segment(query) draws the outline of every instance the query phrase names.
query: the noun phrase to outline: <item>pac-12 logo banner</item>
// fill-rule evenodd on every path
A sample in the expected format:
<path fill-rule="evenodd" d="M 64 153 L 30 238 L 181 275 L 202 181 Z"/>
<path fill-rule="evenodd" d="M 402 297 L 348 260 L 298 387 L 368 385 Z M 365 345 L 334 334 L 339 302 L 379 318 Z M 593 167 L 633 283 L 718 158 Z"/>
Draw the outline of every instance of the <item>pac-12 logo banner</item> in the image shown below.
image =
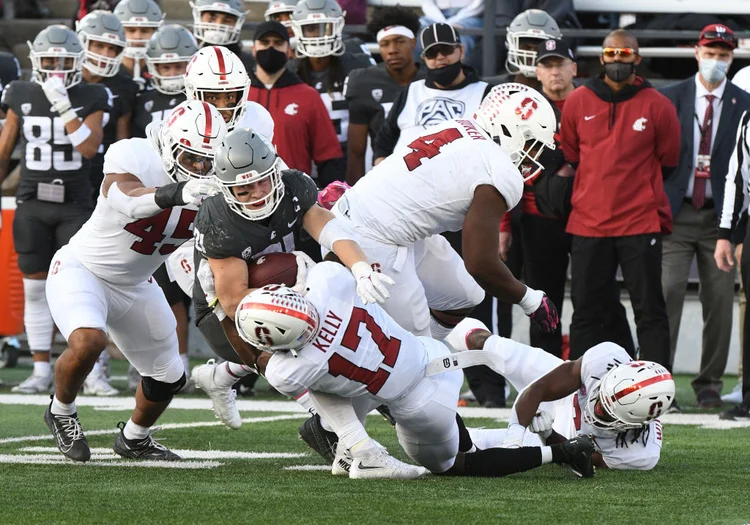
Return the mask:
<path fill-rule="evenodd" d="M 418 106 L 416 114 L 416 126 L 430 127 L 439 124 L 445 121 L 463 117 L 465 110 L 465 104 L 463 101 L 446 98 L 438 98 L 427 99 Z"/>

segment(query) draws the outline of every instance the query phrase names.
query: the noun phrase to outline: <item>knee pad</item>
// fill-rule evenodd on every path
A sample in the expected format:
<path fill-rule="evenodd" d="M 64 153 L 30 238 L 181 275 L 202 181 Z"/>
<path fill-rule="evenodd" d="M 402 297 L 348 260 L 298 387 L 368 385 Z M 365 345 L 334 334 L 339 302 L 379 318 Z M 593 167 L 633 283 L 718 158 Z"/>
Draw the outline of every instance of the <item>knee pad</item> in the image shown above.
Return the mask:
<path fill-rule="evenodd" d="M 186 376 L 184 373 L 179 380 L 173 383 L 168 383 L 162 382 L 150 377 L 142 377 L 141 381 L 143 394 L 149 401 L 156 402 L 161 402 L 170 401 L 174 395 L 182 389 L 186 383 Z"/>

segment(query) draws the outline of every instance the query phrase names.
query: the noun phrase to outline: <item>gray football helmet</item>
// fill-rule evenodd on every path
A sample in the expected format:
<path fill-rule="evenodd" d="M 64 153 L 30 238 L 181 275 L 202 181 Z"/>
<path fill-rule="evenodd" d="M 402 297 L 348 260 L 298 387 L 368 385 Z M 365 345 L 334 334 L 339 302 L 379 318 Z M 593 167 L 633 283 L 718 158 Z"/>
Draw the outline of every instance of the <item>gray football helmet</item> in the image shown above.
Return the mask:
<path fill-rule="evenodd" d="M 506 68 L 509 73 L 514 74 L 520 73 L 527 77 L 532 78 L 536 77 L 535 64 L 537 53 L 535 49 L 539 41 L 554 39 L 558 40 L 563 37 L 556 21 L 545 11 L 537 9 L 529 9 L 516 16 L 507 28 L 506 41 L 508 52 L 506 63 Z M 532 39 L 534 49 L 521 49 L 521 39 Z"/>
<path fill-rule="evenodd" d="M 151 77 L 151 82 L 155 89 L 164 94 L 172 95 L 184 92 L 185 86 L 185 78 L 184 67 L 181 74 L 168 76 L 159 74 L 158 64 L 172 64 L 182 62 L 186 68 L 187 64 L 198 49 L 197 41 L 189 30 L 179 24 L 168 24 L 159 28 L 149 41 L 146 50 L 146 59 L 147 69 Z"/>
<path fill-rule="evenodd" d="M 77 35 L 65 25 L 50 25 L 39 33 L 32 42 L 27 42 L 30 49 L 30 58 L 32 65 L 32 81 L 42 85 L 50 76 L 59 76 L 63 78 L 64 85 L 69 88 L 81 82 L 83 60 L 85 52 Z"/>
<path fill-rule="evenodd" d="M 158 5 L 152 0 L 122 0 L 115 6 L 114 13 L 120 21 L 124 28 L 140 27 L 141 28 L 151 28 L 155 31 L 162 24 L 164 16 Z M 129 39 L 125 50 L 125 56 L 130 58 L 139 59 L 145 59 L 146 48 L 149 38 Z"/>
<path fill-rule="evenodd" d="M 193 32 L 197 39 L 203 42 L 203 44 L 220 45 L 227 45 L 239 42 L 241 30 L 245 20 L 246 13 L 243 8 L 242 0 L 196 0 L 190 4 L 192 8 L 193 20 Z M 233 26 L 210 22 L 204 22 L 201 20 L 203 12 L 219 12 L 228 14 L 237 18 Z"/>
<path fill-rule="evenodd" d="M 312 57 L 339 56 L 345 52 L 342 35 L 345 22 L 344 18 L 345 13 L 335 0 L 300 0 L 293 11 L 291 25 L 297 40 L 296 50 L 298 55 Z"/>
<path fill-rule="evenodd" d="M 273 15 L 278 15 L 287 14 L 291 17 L 297 3 L 293 0 L 270 0 L 267 9 L 264 13 L 265 20 L 269 21 L 278 19 Z M 287 28 L 291 28 L 291 20 L 278 20 Z"/>
<path fill-rule="evenodd" d="M 282 200 L 285 190 L 282 179 L 280 158 L 276 155 L 273 145 L 263 136 L 248 128 L 236 128 L 225 136 L 214 157 L 214 178 L 219 184 L 225 199 L 231 209 L 242 217 L 249 220 L 262 220 L 272 215 Z M 249 196 L 248 200 L 240 200 L 231 188 L 246 185 L 253 185 L 251 188 L 240 193 L 239 197 Z"/>
<path fill-rule="evenodd" d="M 124 50 L 126 46 L 125 33 L 121 23 L 117 17 L 109 11 L 95 10 L 76 23 L 77 34 L 85 52 L 85 60 L 82 66 L 95 75 L 103 77 L 112 77 L 116 75 L 121 65 Z M 115 57 L 106 56 L 90 51 L 90 44 L 93 40 L 116 46 L 120 48 Z"/>

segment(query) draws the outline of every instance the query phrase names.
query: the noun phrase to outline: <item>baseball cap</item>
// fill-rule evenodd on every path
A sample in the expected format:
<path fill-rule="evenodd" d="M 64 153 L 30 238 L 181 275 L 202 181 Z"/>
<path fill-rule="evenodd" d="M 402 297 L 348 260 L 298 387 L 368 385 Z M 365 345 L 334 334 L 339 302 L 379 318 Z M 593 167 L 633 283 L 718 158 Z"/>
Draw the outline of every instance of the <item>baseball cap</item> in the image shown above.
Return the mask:
<path fill-rule="evenodd" d="M 289 36 L 286 27 L 281 22 L 275 21 L 264 21 L 257 26 L 254 35 L 253 40 L 257 40 L 270 33 L 276 34 L 285 40 L 289 42 Z"/>
<path fill-rule="evenodd" d="M 566 58 L 575 61 L 575 55 L 568 43 L 562 40 L 549 39 L 541 41 L 537 46 L 537 54 L 535 64 L 537 64 L 542 60 L 548 57 L 554 56 L 557 57 Z"/>
<path fill-rule="evenodd" d="M 460 36 L 458 30 L 446 23 L 436 23 L 428 26 L 423 29 L 420 35 L 420 43 L 423 49 L 423 52 L 432 46 L 441 44 L 446 45 L 456 45 L 460 44 Z"/>
<path fill-rule="evenodd" d="M 704 27 L 699 36 L 698 46 L 701 46 L 715 44 L 722 44 L 734 50 L 737 46 L 737 40 L 733 31 L 727 26 L 720 24 L 711 24 L 705 27 Z"/>

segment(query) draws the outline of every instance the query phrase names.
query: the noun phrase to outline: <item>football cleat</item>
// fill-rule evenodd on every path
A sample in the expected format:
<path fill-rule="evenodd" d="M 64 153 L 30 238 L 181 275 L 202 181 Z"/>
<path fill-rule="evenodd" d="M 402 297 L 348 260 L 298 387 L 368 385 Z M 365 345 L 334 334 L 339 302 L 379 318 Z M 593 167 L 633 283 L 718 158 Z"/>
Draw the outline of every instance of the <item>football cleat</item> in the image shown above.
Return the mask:
<path fill-rule="evenodd" d="M 332 475 L 337 476 L 349 476 L 350 470 L 353 460 L 351 452 L 346 448 L 337 446 L 336 454 L 332 466 Z"/>
<path fill-rule="evenodd" d="M 384 448 L 380 448 L 379 453 L 372 456 L 357 458 L 353 460 L 349 473 L 350 479 L 416 479 L 429 473 L 424 467 L 411 465 L 402 462 L 391 456 Z"/>
<path fill-rule="evenodd" d="M 76 412 L 71 416 L 54 414 L 51 411 L 51 401 L 44 414 L 44 420 L 55 439 L 58 449 L 68 458 L 75 461 L 85 462 L 89 460 L 91 455 L 88 443 L 81 426 Z"/>
<path fill-rule="evenodd" d="M 457 324 L 444 340 L 444 342 L 456 352 L 469 350 L 467 339 L 472 333 L 478 330 L 485 330 L 491 333 L 491 332 L 481 321 L 471 318 L 466 318 Z"/>
<path fill-rule="evenodd" d="M 397 425 L 396 424 L 396 420 L 392 415 L 388 406 L 384 405 L 379 405 L 376 409 L 383 417 L 387 422 L 393 426 Z"/>
<path fill-rule="evenodd" d="M 742 401 L 742 384 L 740 381 L 734 388 L 730 393 L 722 395 L 721 398 L 722 401 L 728 403 L 733 403 L 740 404 Z"/>
<path fill-rule="evenodd" d="M 10 392 L 17 393 L 29 394 L 48 393 L 51 391 L 53 382 L 53 374 L 51 373 L 48 375 L 32 375 L 18 385 L 12 388 Z"/>
<path fill-rule="evenodd" d="M 236 391 L 230 387 L 228 388 L 217 385 L 214 380 L 215 373 L 217 366 L 214 359 L 210 359 L 206 364 L 193 367 L 191 376 L 197 388 L 202 390 L 210 397 L 215 416 L 219 419 L 228 427 L 232 429 L 239 429 L 242 425 L 241 418 L 236 403 Z"/>
<path fill-rule="evenodd" d="M 720 419 L 729 420 L 743 419 L 750 418 L 750 394 L 746 394 L 742 402 L 731 409 L 724 412 L 720 414 Z"/>
<path fill-rule="evenodd" d="M 299 428 L 299 438 L 314 450 L 325 460 L 328 465 L 332 465 L 335 459 L 338 441 L 338 437 L 334 432 L 330 432 L 324 429 L 321 424 L 319 415 L 315 414 L 306 420 Z"/>
<path fill-rule="evenodd" d="M 83 389 L 83 394 L 88 395 L 101 396 L 106 397 L 115 396 L 119 394 L 118 390 L 112 387 L 108 379 L 104 374 L 104 372 L 98 373 L 96 371 L 92 371 L 87 377 L 84 382 Z"/>
<path fill-rule="evenodd" d="M 165 461 L 177 461 L 181 460 L 180 456 L 172 452 L 164 446 L 152 438 L 153 429 L 146 438 L 131 440 L 125 438 L 124 434 L 125 422 L 119 422 L 117 426 L 120 430 L 114 444 L 113 449 L 117 454 L 125 458 L 134 459 Z"/>
<path fill-rule="evenodd" d="M 561 443 L 561 447 L 567 457 L 564 461 L 577 476 L 585 478 L 590 478 L 594 476 L 594 469 L 592 459 L 592 455 L 595 450 L 595 445 L 593 441 L 589 436 L 581 435 Z"/>

